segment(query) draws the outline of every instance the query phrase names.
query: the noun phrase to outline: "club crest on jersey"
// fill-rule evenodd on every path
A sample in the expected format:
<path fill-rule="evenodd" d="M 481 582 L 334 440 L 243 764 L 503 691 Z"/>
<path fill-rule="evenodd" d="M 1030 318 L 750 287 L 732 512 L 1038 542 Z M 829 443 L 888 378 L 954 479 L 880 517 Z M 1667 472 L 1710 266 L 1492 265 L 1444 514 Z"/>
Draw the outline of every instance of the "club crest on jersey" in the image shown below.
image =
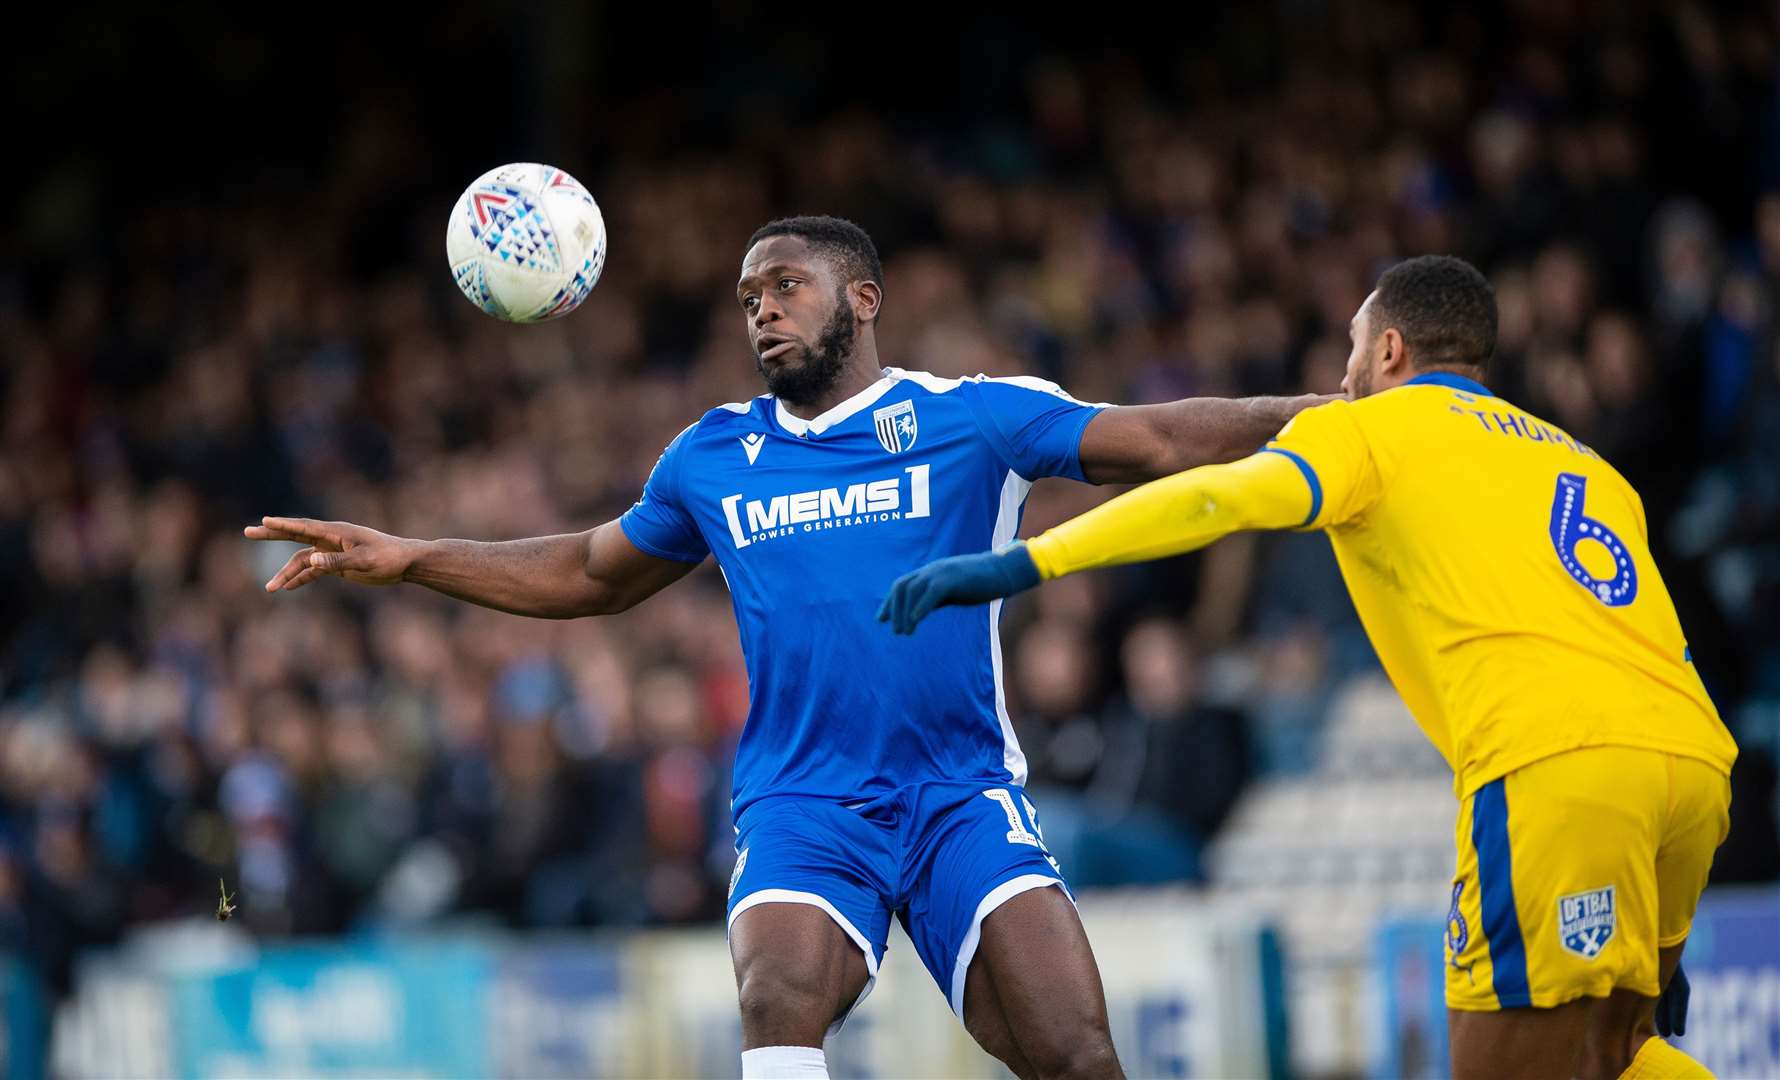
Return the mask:
<path fill-rule="evenodd" d="M 1567 950 L 1588 960 L 1595 959 L 1614 934 L 1616 919 L 1616 904 L 1615 885 L 1561 897 L 1558 901 L 1558 922 L 1561 944 Z"/>
<path fill-rule="evenodd" d="M 896 454 L 913 447 L 917 436 L 917 422 L 913 400 L 906 400 L 897 404 L 875 410 L 873 416 L 878 441 L 888 453 Z"/>

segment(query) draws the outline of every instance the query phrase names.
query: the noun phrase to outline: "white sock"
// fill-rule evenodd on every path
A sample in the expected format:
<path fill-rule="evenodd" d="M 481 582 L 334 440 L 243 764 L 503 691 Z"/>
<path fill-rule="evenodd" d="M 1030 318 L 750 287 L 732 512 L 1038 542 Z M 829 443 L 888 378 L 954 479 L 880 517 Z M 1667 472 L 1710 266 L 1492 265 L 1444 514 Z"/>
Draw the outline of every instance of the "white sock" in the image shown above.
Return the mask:
<path fill-rule="evenodd" d="M 773 1046 L 742 1051 L 742 1080 L 806 1080 L 810 1078 L 828 1080 L 824 1050 L 818 1047 L 790 1046 Z"/>

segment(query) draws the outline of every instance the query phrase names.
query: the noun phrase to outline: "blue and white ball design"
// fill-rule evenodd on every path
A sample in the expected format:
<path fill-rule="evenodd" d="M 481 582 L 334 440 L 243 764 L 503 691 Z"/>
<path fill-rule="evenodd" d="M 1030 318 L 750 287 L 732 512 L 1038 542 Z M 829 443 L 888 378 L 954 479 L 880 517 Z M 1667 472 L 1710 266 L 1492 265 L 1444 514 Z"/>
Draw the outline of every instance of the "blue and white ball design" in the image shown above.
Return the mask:
<path fill-rule="evenodd" d="M 515 162 L 483 174 L 463 192 L 453 209 L 447 229 L 446 246 L 453 277 L 461 291 L 484 312 L 509 322 L 532 323 L 557 318 L 570 312 L 584 300 L 598 280 L 606 257 L 606 233 L 600 209 L 585 188 L 568 173 L 548 165 Z"/>

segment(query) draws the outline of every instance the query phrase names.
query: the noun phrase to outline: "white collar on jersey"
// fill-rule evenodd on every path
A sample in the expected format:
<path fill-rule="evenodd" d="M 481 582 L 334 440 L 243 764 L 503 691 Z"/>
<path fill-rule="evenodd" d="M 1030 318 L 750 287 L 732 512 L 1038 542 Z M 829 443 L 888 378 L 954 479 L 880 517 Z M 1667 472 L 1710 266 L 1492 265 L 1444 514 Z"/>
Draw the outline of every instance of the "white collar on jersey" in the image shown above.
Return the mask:
<path fill-rule="evenodd" d="M 899 368 L 886 368 L 884 376 L 859 392 L 812 419 L 804 420 L 790 413 L 781 401 L 775 398 L 775 416 L 779 425 L 789 432 L 800 437 L 810 434 L 820 434 L 872 404 L 886 393 L 905 374 Z"/>

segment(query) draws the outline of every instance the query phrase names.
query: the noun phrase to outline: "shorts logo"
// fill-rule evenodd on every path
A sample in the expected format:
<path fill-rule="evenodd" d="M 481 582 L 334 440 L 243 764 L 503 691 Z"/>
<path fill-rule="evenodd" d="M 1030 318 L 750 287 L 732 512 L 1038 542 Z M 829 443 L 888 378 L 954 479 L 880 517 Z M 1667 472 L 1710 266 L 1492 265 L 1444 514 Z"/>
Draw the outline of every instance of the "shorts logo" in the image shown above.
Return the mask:
<path fill-rule="evenodd" d="M 1613 936 L 1616 919 L 1616 903 L 1615 886 L 1611 886 L 1558 898 L 1558 925 L 1561 944 L 1567 950 L 1588 960 L 1595 959 Z"/>
<path fill-rule="evenodd" d="M 739 854 L 733 869 L 728 889 L 728 896 L 732 898 L 740 877 L 744 871 L 748 855 L 748 849 L 743 849 Z"/>
<path fill-rule="evenodd" d="M 906 400 L 897 404 L 875 410 L 873 414 L 874 425 L 878 440 L 888 453 L 896 454 L 913 447 L 917 436 L 917 423 L 913 401 Z"/>

